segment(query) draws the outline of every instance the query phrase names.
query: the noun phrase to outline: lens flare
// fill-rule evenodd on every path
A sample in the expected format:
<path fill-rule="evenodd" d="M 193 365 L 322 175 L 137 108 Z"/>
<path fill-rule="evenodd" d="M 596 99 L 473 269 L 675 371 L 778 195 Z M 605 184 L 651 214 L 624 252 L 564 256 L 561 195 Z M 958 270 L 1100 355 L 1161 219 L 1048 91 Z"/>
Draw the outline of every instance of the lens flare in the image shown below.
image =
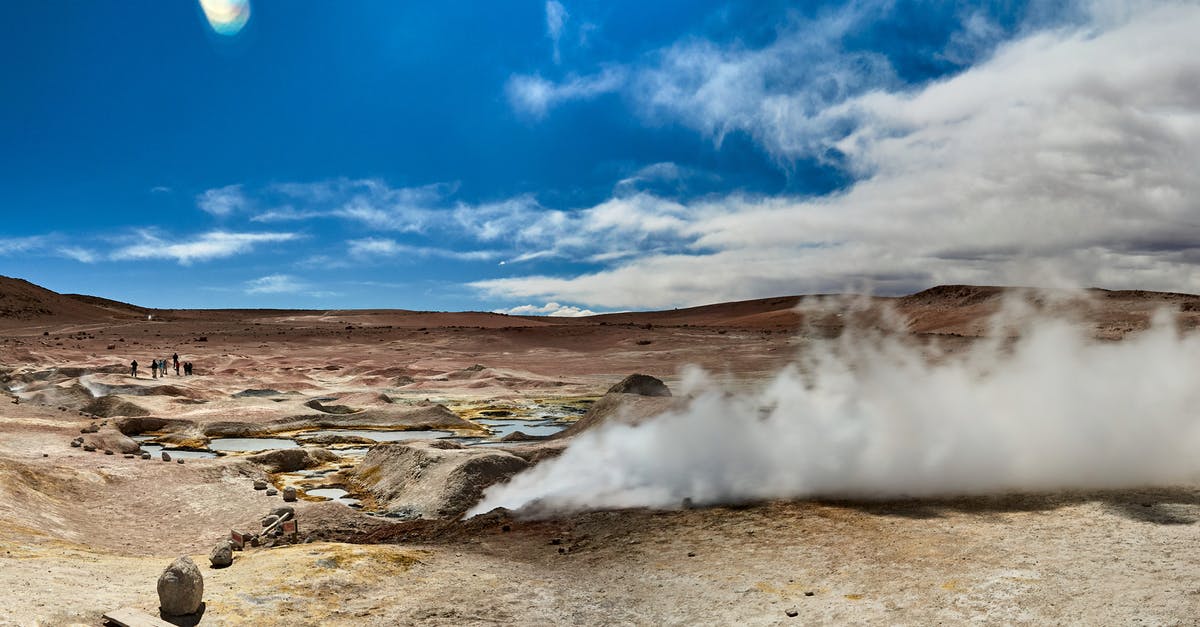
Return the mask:
<path fill-rule="evenodd" d="M 250 7 L 249 0 L 199 0 L 200 5 L 211 27 L 219 34 L 227 36 L 232 36 L 240 32 L 247 22 L 250 16 Z"/>

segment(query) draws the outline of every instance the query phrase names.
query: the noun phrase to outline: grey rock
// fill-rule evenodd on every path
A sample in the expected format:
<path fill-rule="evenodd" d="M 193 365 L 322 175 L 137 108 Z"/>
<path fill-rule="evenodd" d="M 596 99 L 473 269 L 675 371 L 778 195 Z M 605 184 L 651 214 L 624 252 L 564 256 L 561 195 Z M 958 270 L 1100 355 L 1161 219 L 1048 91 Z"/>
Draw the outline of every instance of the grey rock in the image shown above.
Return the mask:
<path fill-rule="evenodd" d="M 786 610 L 785 609 L 785 614 L 789 617 L 794 617 L 798 616 L 798 610 L 794 608 L 790 608 Z"/>
<path fill-rule="evenodd" d="M 157 587 L 162 614 L 169 616 L 181 616 L 194 614 L 201 605 L 203 593 L 203 577 L 198 567 L 189 557 L 185 556 L 176 559 L 159 577 Z"/>
<path fill-rule="evenodd" d="M 268 488 L 265 493 L 268 496 L 274 496 L 278 494 L 278 490 L 277 490 L 273 488 Z"/>
<path fill-rule="evenodd" d="M 96 447 L 90 444 L 84 444 L 82 447 L 84 451 L 90 452 L 94 452 L 96 449 Z"/>
<path fill-rule="evenodd" d="M 264 528 L 268 527 L 278 522 L 279 518 L 278 516 L 270 515 L 262 519 L 261 523 Z"/>
<path fill-rule="evenodd" d="M 288 486 L 283 489 L 283 494 L 282 494 L 284 502 L 293 502 L 297 500 L 297 492 L 295 487 L 291 486 Z"/>
<path fill-rule="evenodd" d="M 72 440 L 70 444 L 71 447 L 79 448 L 82 444 L 82 440 Z"/>
<path fill-rule="evenodd" d="M 182 459 L 178 459 L 177 461 L 176 459 L 177 464 L 184 464 L 186 460 Z"/>
<path fill-rule="evenodd" d="M 213 549 L 209 557 L 212 567 L 217 568 L 223 568 L 231 565 L 233 560 L 232 549 L 232 543 L 228 540 L 222 540 Z"/>
<path fill-rule="evenodd" d="M 262 480 L 255 480 L 253 486 L 254 490 L 264 490 L 268 489 L 268 485 L 266 481 Z"/>
<path fill-rule="evenodd" d="M 161 452 L 161 457 L 162 461 L 166 462 L 170 462 L 171 461 L 171 457 L 166 451 L 162 451 L 164 452 Z"/>
<path fill-rule="evenodd" d="M 147 460 L 151 459 L 151 456 L 149 452 L 144 452 L 140 455 L 143 460 Z"/>
<path fill-rule="evenodd" d="M 114 455 L 114 453 L 112 450 L 108 449 L 107 448 L 104 452 L 105 455 Z"/>

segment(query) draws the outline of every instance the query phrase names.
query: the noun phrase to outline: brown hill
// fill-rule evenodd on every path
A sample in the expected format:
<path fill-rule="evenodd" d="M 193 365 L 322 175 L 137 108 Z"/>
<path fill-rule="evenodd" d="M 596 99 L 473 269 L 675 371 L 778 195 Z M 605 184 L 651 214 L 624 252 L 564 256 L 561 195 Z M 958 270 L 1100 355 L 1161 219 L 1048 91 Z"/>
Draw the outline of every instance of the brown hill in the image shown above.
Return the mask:
<path fill-rule="evenodd" d="M 0 324 L 10 324 L 50 318 L 59 321 L 79 321 L 106 320 L 116 318 L 133 318 L 144 315 L 144 309 L 101 298 L 60 294 L 21 279 L 0 276 Z"/>

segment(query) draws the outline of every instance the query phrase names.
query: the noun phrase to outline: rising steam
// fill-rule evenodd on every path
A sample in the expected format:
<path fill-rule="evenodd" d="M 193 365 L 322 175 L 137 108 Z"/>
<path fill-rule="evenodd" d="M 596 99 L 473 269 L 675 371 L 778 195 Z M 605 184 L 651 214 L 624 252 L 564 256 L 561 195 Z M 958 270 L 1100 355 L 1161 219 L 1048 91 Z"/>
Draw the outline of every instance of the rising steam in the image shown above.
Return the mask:
<path fill-rule="evenodd" d="M 612 423 L 580 435 L 558 458 L 537 465 L 506 484 L 491 487 L 470 515 L 502 507 L 540 512 L 640 506 L 673 509 L 686 498 L 699 505 L 777 498 L 837 497 L 878 498 L 957 495 L 1078 488 L 1113 488 L 1193 482 L 1200 474 L 1200 334 L 1180 335 L 1169 316 L 1159 315 L 1149 329 L 1118 342 L 1095 342 L 1082 325 L 1059 319 L 1024 321 L 1017 340 L 984 339 L 959 353 L 934 354 L 897 334 L 845 333 L 840 340 L 815 347 L 753 394 L 725 393 L 696 369 L 686 373 L 683 393 L 693 398 L 686 408 L 635 426 Z"/>

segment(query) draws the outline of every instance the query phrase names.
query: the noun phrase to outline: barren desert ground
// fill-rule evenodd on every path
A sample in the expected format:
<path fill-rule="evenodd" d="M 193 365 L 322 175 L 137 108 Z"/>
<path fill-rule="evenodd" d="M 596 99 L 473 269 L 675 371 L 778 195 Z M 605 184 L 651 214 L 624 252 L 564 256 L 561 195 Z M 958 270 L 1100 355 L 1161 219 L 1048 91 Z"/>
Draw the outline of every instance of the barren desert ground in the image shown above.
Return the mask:
<path fill-rule="evenodd" d="M 971 624 L 1188 625 L 1200 617 L 1200 491 L 1197 483 L 1090 491 L 1060 490 L 954 498 L 774 500 L 652 509 L 632 508 L 530 516 L 501 510 L 461 520 L 486 485 L 553 458 L 582 434 L 607 421 L 640 422 L 689 400 L 678 394 L 683 367 L 701 365 L 728 389 L 751 388 L 840 332 L 855 313 L 841 300 L 813 314 L 797 313 L 798 297 L 572 319 L 405 311 L 153 311 L 96 298 L 60 295 L 12 278 L 0 281 L 0 376 L 8 393 L 0 408 L 0 625 L 100 625 L 104 612 L 130 606 L 158 616 L 155 580 L 173 558 L 190 555 L 204 573 L 204 613 L 177 623 L 223 625 L 654 625 Z M 979 341 L 1005 289 L 954 286 L 860 304 L 869 312 L 890 305 L 912 339 L 951 352 Z M 1039 304 L 1077 310 L 1097 341 L 1112 342 L 1145 328 L 1157 307 L 1172 307 L 1185 332 L 1196 326 L 1200 297 L 1173 294 L 1096 291 L 1086 305 Z M 230 567 L 210 568 L 209 551 L 232 530 L 256 532 L 287 486 L 299 487 L 296 538 L 272 538 L 236 553 Z M 677 393 L 670 397 L 606 391 L 632 373 L 652 374 Z M 219 449 L 225 439 L 279 437 L 290 448 L 264 453 Z M 195 366 L 195 375 L 151 378 L 150 362 L 174 354 Z M 330 500 L 307 492 L 324 488 L 344 489 L 350 501 Z M 400 431 L 422 434 L 413 444 L 377 442 Z M 141 365 L 138 379 L 128 373 L 133 358 Z"/>

